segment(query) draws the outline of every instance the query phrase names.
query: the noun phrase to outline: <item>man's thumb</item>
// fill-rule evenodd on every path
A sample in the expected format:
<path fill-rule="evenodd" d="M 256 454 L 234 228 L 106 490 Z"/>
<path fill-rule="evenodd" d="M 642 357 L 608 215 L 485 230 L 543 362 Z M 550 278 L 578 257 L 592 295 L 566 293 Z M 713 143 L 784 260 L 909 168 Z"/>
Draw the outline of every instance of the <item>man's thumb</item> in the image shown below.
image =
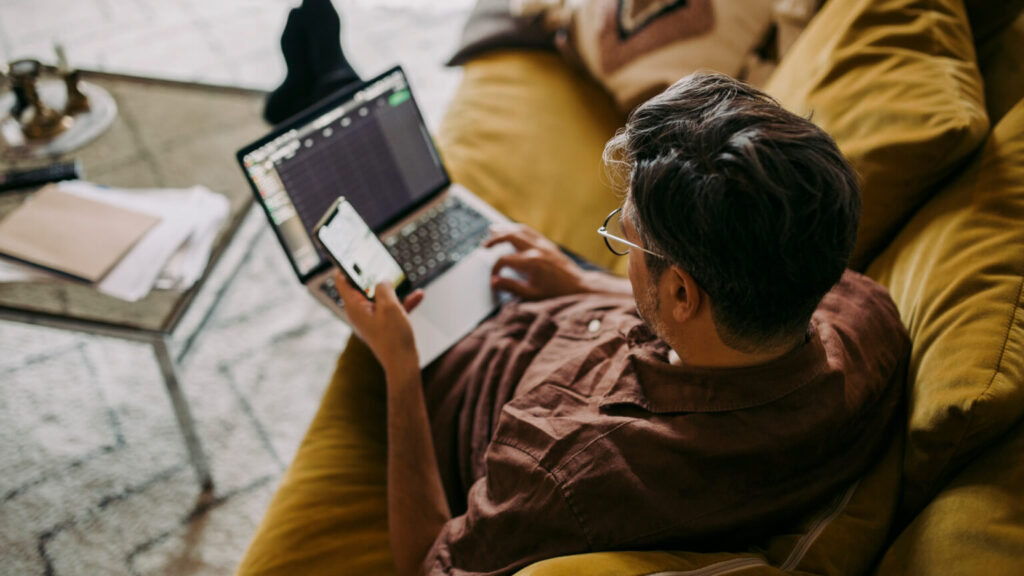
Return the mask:
<path fill-rule="evenodd" d="M 380 282 L 375 288 L 375 294 L 378 301 L 387 305 L 399 305 L 398 299 L 393 286 L 388 282 Z"/>

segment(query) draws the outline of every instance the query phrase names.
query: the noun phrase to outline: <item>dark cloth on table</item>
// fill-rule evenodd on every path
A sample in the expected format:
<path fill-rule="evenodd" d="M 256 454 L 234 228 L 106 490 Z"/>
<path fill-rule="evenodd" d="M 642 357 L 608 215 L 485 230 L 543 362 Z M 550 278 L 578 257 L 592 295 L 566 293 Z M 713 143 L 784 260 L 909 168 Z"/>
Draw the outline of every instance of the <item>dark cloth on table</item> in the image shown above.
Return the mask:
<path fill-rule="evenodd" d="M 737 369 L 704 369 L 668 364 L 669 349 L 637 316 L 633 298 L 607 295 L 573 296 L 507 306 L 468 336 L 425 372 L 425 389 L 441 476 L 453 515 L 437 539 L 427 559 L 429 574 L 472 573 L 507 574 L 547 557 L 614 549 L 726 547 L 785 526 L 797 515 L 818 506 L 859 478 L 887 442 L 900 400 L 910 342 L 888 293 L 869 279 L 849 271 L 817 308 L 803 344 L 772 363 Z"/>

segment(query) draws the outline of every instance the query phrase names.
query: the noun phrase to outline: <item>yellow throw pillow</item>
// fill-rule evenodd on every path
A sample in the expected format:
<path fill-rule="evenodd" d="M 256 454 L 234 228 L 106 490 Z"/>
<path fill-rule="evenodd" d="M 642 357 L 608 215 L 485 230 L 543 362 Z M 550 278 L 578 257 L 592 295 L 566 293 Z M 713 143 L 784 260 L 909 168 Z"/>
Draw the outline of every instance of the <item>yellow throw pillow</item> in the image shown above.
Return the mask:
<path fill-rule="evenodd" d="M 851 266 L 861 270 L 944 178 L 978 147 L 988 131 L 982 84 L 975 60 L 974 48 L 962 0 L 845 0 L 827 2 L 793 46 L 767 84 L 766 91 L 795 113 L 806 115 L 832 135 L 860 174 L 864 199 L 861 224 Z"/>
<path fill-rule="evenodd" d="M 919 212 L 887 250 L 871 266 L 867 273 L 888 288 L 914 341 L 908 376 L 909 396 L 908 440 L 904 464 L 904 512 L 916 513 L 956 471 L 1024 416 L 1024 191 L 1024 101 L 1019 102 L 995 128 L 980 155 L 956 180 Z"/>

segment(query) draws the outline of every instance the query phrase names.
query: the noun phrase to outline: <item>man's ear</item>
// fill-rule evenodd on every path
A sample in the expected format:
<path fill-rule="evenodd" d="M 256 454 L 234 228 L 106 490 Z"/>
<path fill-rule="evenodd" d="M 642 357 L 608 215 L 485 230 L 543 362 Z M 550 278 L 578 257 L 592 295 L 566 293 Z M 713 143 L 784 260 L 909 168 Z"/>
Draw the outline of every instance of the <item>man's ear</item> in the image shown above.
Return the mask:
<path fill-rule="evenodd" d="M 670 285 L 670 299 L 673 318 L 678 323 L 684 322 L 696 316 L 702 304 L 703 292 L 690 274 L 678 266 L 671 266 L 667 275 Z"/>

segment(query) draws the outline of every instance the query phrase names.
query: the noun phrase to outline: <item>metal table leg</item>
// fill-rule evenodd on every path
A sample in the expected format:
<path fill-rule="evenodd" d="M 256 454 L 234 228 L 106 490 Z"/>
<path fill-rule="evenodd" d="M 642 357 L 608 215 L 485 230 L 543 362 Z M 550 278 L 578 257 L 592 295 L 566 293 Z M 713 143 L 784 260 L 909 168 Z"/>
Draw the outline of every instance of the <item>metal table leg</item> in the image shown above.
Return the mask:
<path fill-rule="evenodd" d="M 214 486 L 207 459 L 200 443 L 192 416 L 177 379 L 175 365 L 169 353 L 167 337 L 153 340 L 154 351 L 164 378 L 178 424 L 183 435 L 192 465 L 204 493 L 212 493 Z"/>

